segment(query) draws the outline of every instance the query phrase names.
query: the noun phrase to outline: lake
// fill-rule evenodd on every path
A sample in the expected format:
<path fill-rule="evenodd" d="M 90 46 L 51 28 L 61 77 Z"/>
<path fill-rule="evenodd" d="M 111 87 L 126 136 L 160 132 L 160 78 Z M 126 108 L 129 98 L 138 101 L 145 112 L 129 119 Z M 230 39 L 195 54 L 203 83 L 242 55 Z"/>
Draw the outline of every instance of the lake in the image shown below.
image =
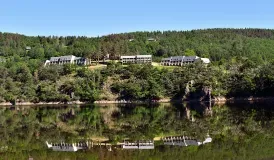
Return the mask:
<path fill-rule="evenodd" d="M 111 104 L 101 105 L 74 105 L 32 106 L 0 107 L 0 159 L 31 159 L 48 160 L 53 159 L 76 160 L 94 159 L 117 160 L 148 159 L 152 160 L 165 159 L 177 160 L 178 159 L 237 159 L 241 160 L 246 159 L 270 159 L 274 158 L 274 109 L 273 104 L 261 103 L 238 103 L 221 105 L 202 103 L 204 104 L 174 104 L 162 103 L 164 104 L 142 105 L 117 105 Z M 123 142 L 132 142 L 132 144 L 149 141 L 153 143 L 153 149 L 122 149 Z M 57 151 L 52 148 L 48 148 L 46 142 L 53 145 L 61 145 L 67 146 L 87 144 L 87 145 L 75 152 L 69 151 Z M 177 137 L 183 137 L 192 141 L 198 141 L 202 142 L 206 139 L 208 134 L 212 138 L 212 142 L 200 145 L 179 146 L 174 144 L 185 140 L 181 140 Z M 167 137 L 176 139 L 172 140 L 172 145 L 167 145 L 162 139 Z"/>

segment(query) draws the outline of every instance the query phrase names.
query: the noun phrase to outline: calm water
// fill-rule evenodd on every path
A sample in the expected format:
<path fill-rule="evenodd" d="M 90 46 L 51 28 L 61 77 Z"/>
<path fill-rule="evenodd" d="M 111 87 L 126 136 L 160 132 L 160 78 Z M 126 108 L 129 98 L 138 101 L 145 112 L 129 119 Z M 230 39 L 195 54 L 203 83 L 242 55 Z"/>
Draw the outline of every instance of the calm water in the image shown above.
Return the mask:
<path fill-rule="evenodd" d="M 170 159 L 172 160 L 183 159 L 274 159 L 274 106 L 271 104 L 243 104 L 218 105 L 200 104 L 163 104 L 148 106 L 150 105 L 91 105 L 79 106 L 75 105 L 69 106 L 38 106 L 0 107 L 0 159 L 27 159 L 31 158 L 41 160 L 58 159 L 74 160 L 97 159 L 116 160 L 124 159 L 128 160 L 135 159 L 140 159 L 144 160 L 149 159 Z M 204 145 L 183 147 L 179 146 L 166 146 L 160 138 L 170 136 L 178 136 L 185 135 L 200 140 L 204 140 L 208 132 L 213 139 L 213 142 Z M 55 151 L 47 148 L 46 141 L 55 143 L 94 142 L 94 147 L 89 146 L 87 149 L 74 152 L 63 152 Z M 125 139 L 130 141 L 143 140 L 154 140 L 155 149 L 151 150 L 122 150 L 119 143 L 124 141 Z M 112 144 L 112 151 L 109 151 L 110 146 L 104 146 L 105 142 L 109 145 Z M 99 142 L 104 142 L 102 146 L 95 146 Z"/>

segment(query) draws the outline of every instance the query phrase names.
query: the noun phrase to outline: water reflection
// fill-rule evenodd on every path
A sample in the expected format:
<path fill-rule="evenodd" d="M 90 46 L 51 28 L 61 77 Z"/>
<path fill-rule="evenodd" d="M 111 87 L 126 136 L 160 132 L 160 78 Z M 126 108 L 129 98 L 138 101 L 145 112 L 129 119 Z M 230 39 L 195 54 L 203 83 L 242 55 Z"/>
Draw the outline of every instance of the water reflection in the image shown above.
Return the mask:
<path fill-rule="evenodd" d="M 212 142 L 212 138 L 209 135 L 209 133 L 204 141 L 200 141 L 195 138 L 186 136 L 175 136 L 165 137 L 162 139 L 164 143 L 164 145 L 177 146 L 198 146 L 203 144 L 210 143 Z"/>
<path fill-rule="evenodd" d="M 167 142 L 175 146 L 188 146 L 192 144 L 211 142 L 205 135 L 209 132 L 213 141 L 210 145 L 206 145 L 199 150 L 203 151 L 208 147 L 215 147 L 218 151 L 218 146 L 227 147 L 232 143 L 231 148 L 238 148 L 245 147 L 250 138 L 254 144 L 254 140 L 261 141 L 265 140 L 264 145 L 270 143 L 273 137 L 274 129 L 273 109 L 271 104 L 239 104 L 225 105 L 195 104 L 182 104 L 134 105 L 130 105 L 96 105 L 74 106 L 36 106 L 4 107 L 0 108 L 0 137 L 0 152 L 8 154 L 11 153 L 27 153 L 35 151 L 47 151 L 46 140 L 53 146 L 59 146 L 64 143 L 71 144 L 67 150 L 74 150 L 72 144 L 79 142 L 93 141 L 93 147 L 87 150 L 92 154 L 96 150 L 97 144 L 101 144 L 98 148 L 105 146 L 105 151 L 109 150 L 114 151 L 119 148 L 123 148 L 124 140 L 126 140 L 130 143 L 136 143 L 135 147 L 141 145 L 137 143 L 141 140 L 149 140 L 153 143 L 153 147 L 156 152 L 166 146 Z M 168 142 L 170 137 L 175 137 L 172 142 Z M 249 152 L 243 148 L 243 152 Z M 173 148 L 174 152 L 177 149 Z M 51 150 L 57 150 L 52 148 Z M 169 150 L 165 148 L 165 151 Z"/>
<path fill-rule="evenodd" d="M 54 151 L 60 151 L 75 152 L 79 150 L 87 150 L 92 148 L 95 146 L 111 146 L 107 149 L 112 152 L 112 146 L 115 146 L 115 148 L 128 149 L 136 149 L 140 150 L 147 149 L 154 149 L 155 147 L 155 141 L 159 141 L 156 146 L 158 147 L 162 145 L 177 146 L 186 146 L 184 147 L 191 146 L 197 146 L 212 142 L 212 138 L 208 134 L 205 140 L 204 141 L 200 141 L 195 138 L 190 137 L 186 136 L 170 136 L 164 137 L 159 140 L 134 140 L 136 141 L 129 140 L 125 140 L 121 142 L 116 143 L 112 141 L 104 141 L 106 142 L 95 141 L 89 140 L 76 143 L 67 143 L 63 142 L 59 143 L 50 143 L 46 140 L 46 144 L 48 148 L 53 150 Z"/>
<path fill-rule="evenodd" d="M 79 150 L 84 150 L 89 148 L 89 143 L 87 142 L 70 143 L 63 143 L 65 142 L 59 143 L 50 143 L 46 141 L 46 144 L 48 148 L 53 150 L 54 151 L 60 151 L 75 152 Z"/>
<path fill-rule="evenodd" d="M 137 140 L 139 141 L 132 142 L 128 141 L 124 141 L 122 144 L 122 149 L 154 149 L 154 141 L 152 140 Z"/>

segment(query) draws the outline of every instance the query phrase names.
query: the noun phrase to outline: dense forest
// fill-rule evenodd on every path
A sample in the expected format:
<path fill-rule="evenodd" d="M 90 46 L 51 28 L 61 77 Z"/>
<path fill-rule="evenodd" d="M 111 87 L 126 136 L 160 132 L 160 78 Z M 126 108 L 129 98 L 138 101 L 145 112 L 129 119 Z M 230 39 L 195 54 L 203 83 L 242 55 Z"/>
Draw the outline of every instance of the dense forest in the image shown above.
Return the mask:
<path fill-rule="evenodd" d="M 82 37 L 45 37 L 41 36 L 33 37 L 8 33 L 0 33 L 0 102 L 65 102 L 78 100 L 83 101 L 108 100 L 157 100 L 165 98 L 186 100 L 193 99 L 206 100 L 210 96 L 215 97 L 219 96 L 230 97 L 248 97 L 252 96 L 263 97 L 274 96 L 274 30 L 260 29 L 207 29 L 209 30 L 140 32 L 117 34 L 94 38 Z M 196 64 L 180 67 L 155 67 L 144 65 L 137 65 L 123 66 L 118 63 L 110 62 L 106 68 L 96 70 L 72 65 L 45 67 L 43 65 L 44 61 L 52 56 L 69 55 L 81 56 L 96 60 L 101 59 L 109 53 L 111 61 L 117 59 L 120 55 L 153 54 L 153 60 L 157 62 L 164 57 L 179 55 L 195 55 L 208 58 L 213 62 L 209 65 Z M 149 41 L 150 37 L 156 41 Z"/>
<path fill-rule="evenodd" d="M 44 60 L 52 56 L 69 55 L 73 54 L 73 55 L 93 58 L 96 57 L 102 57 L 109 53 L 112 59 L 117 59 L 120 55 L 141 54 L 152 54 L 155 58 L 178 55 L 183 55 L 187 52 L 194 53 L 198 56 L 207 57 L 214 61 L 226 60 L 236 56 L 244 56 L 250 58 L 255 61 L 261 62 L 273 58 L 274 45 L 274 30 L 258 29 L 210 29 L 208 30 L 178 31 L 152 32 L 139 32 L 120 34 L 115 34 L 96 38 L 80 37 L 55 37 L 57 36 L 46 37 L 42 36 L 32 37 L 16 34 L 4 33 L 0 33 L 0 55 L 6 57 L 15 56 L 26 57 L 26 59 L 39 59 Z M 31 47 L 32 49 L 28 52 L 26 52 L 26 47 Z M 155 39 L 157 41 L 147 41 L 151 38 Z"/>

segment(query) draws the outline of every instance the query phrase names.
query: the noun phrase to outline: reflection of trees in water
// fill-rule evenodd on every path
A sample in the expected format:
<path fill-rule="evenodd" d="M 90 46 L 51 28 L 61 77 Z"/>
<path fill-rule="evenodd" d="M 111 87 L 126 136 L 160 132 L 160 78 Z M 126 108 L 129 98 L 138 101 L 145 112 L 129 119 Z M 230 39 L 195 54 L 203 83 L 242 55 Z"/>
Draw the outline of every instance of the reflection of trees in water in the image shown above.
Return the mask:
<path fill-rule="evenodd" d="M 252 135 L 259 133 L 266 133 L 273 135 L 274 131 L 273 126 L 274 122 L 269 111 L 257 109 L 243 109 L 238 107 L 216 106 L 211 107 L 207 104 L 182 104 L 178 105 L 162 104 L 153 106 L 141 105 L 134 106 L 132 105 L 119 106 L 115 105 L 108 106 L 101 106 L 93 105 L 82 107 L 48 107 L 0 108 L 0 115 L 0 145 L 4 146 L 8 144 L 10 150 L 22 150 L 26 148 L 31 149 L 43 147 L 45 140 L 60 141 L 72 141 L 78 139 L 89 138 L 98 136 L 110 138 L 110 140 L 119 141 L 125 138 L 140 139 L 150 139 L 158 136 L 175 135 L 181 135 L 185 132 L 189 135 L 203 139 L 205 135 L 208 131 L 217 139 L 227 138 L 228 137 L 236 139 L 243 136 Z"/>
<path fill-rule="evenodd" d="M 111 128 L 115 127 L 115 116 L 120 113 L 120 110 L 117 105 L 113 104 L 109 104 L 111 105 L 103 106 L 97 106 L 100 107 L 100 114 L 101 114 L 105 125 L 107 125 L 107 127 L 111 129 Z"/>
<path fill-rule="evenodd" d="M 188 103 L 187 103 L 182 106 L 183 107 L 185 108 L 184 113 L 185 111 L 184 117 L 185 115 L 185 118 L 193 122 L 195 122 L 196 118 L 201 118 L 213 116 L 213 112 L 212 107 L 210 103 L 197 103 L 199 104 L 195 103 L 194 104 Z"/>

